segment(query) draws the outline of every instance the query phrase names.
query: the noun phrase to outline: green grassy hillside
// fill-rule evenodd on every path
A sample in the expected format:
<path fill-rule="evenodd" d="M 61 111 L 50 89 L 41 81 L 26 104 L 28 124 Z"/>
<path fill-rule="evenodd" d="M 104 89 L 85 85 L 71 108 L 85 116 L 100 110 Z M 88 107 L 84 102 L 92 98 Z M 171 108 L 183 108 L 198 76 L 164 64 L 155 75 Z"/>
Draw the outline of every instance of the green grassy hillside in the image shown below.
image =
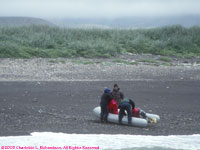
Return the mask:
<path fill-rule="evenodd" d="M 127 30 L 125 29 L 122 30 L 118 29 L 67 29 L 39 25 L 39 26 L 8 27 L 0 27 L 0 58 L 21 58 L 44 57 L 80 57 L 78 56 L 87 57 L 110 57 L 118 55 L 118 54 L 127 52 L 134 53 L 148 53 L 158 55 L 191 56 L 200 56 L 200 27 L 185 28 L 181 26 L 174 26 L 150 29 Z"/>

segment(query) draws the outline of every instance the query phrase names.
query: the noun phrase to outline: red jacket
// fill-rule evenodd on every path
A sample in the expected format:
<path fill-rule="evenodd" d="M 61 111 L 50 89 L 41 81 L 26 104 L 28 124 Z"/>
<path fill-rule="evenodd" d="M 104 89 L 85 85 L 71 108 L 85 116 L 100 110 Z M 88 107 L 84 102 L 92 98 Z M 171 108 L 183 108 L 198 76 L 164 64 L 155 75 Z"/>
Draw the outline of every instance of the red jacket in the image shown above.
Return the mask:
<path fill-rule="evenodd" d="M 111 100 L 108 106 L 109 113 L 118 114 L 118 106 L 115 100 L 113 100 L 115 99 Z"/>
<path fill-rule="evenodd" d="M 139 108 L 135 108 L 133 109 L 132 110 L 132 116 L 135 117 L 140 118 L 139 113 L 140 108 L 139 110 Z"/>

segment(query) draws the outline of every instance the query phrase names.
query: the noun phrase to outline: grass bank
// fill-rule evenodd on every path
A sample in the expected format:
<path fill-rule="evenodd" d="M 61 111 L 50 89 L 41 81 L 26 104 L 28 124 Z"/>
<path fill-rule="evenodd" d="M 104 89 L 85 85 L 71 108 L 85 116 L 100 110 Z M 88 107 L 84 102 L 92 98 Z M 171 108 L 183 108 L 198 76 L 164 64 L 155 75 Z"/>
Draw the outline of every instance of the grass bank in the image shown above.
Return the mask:
<path fill-rule="evenodd" d="M 65 29 L 56 27 L 42 26 L 27 26 L 23 27 L 0 27 L 0 58 L 25 58 L 42 57 L 46 58 L 67 57 L 110 57 L 115 56 L 119 54 L 128 52 L 131 53 L 148 53 L 156 55 L 171 56 L 185 57 L 190 58 L 194 56 L 200 56 L 200 27 L 185 28 L 181 26 L 172 26 L 159 28 L 149 29 L 126 30 L 124 29 Z"/>

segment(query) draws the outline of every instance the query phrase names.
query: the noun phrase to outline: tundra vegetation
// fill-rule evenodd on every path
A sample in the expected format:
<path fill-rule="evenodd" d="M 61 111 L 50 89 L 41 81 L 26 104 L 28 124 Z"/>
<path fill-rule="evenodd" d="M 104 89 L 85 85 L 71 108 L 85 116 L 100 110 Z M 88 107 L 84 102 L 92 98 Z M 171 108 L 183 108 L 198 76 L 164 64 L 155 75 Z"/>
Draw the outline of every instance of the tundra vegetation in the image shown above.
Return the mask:
<path fill-rule="evenodd" d="M 183 27 L 178 25 L 157 28 L 145 29 L 96 29 L 98 28 L 90 29 L 86 29 L 62 28 L 50 26 L 38 25 L 31 25 L 33 26 L 9 27 L 0 27 L 0 58 L 33 58 L 37 57 L 48 58 L 55 58 L 59 57 L 70 58 L 78 57 L 95 58 L 105 58 L 114 57 L 120 54 L 127 53 L 162 55 L 161 60 L 165 62 L 169 62 L 172 61 L 164 56 L 171 56 L 191 58 L 195 56 L 200 56 L 200 27 L 196 26 L 188 28 Z"/>

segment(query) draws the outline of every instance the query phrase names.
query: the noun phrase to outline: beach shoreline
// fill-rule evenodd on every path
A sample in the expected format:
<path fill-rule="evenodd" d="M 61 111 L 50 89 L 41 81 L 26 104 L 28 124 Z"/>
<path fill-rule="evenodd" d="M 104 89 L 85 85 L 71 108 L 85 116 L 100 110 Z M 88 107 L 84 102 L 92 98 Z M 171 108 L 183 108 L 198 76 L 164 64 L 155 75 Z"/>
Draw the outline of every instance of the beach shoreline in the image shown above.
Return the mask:
<path fill-rule="evenodd" d="M 8 136 L 27 135 L 33 132 L 57 132 L 83 134 L 120 134 L 143 135 L 183 135 L 200 134 L 199 110 L 200 84 L 200 67 L 197 65 L 175 66 L 160 66 L 144 64 L 135 65 L 119 63 L 108 61 L 100 63 L 90 63 L 76 62 L 73 60 L 66 60 L 63 62 L 55 58 L 56 62 L 51 59 L 32 59 L 28 60 L 22 59 L 0 59 L 0 94 L 1 98 L 0 105 L 0 136 Z M 117 125 L 118 124 L 102 124 L 95 116 L 92 111 L 95 107 L 99 105 L 100 97 L 105 86 L 112 89 L 114 83 L 118 83 L 125 96 L 131 98 L 135 101 L 137 106 L 143 109 L 147 112 L 154 113 L 160 115 L 161 120 L 158 124 L 149 126 L 145 128 L 141 128 Z"/>

